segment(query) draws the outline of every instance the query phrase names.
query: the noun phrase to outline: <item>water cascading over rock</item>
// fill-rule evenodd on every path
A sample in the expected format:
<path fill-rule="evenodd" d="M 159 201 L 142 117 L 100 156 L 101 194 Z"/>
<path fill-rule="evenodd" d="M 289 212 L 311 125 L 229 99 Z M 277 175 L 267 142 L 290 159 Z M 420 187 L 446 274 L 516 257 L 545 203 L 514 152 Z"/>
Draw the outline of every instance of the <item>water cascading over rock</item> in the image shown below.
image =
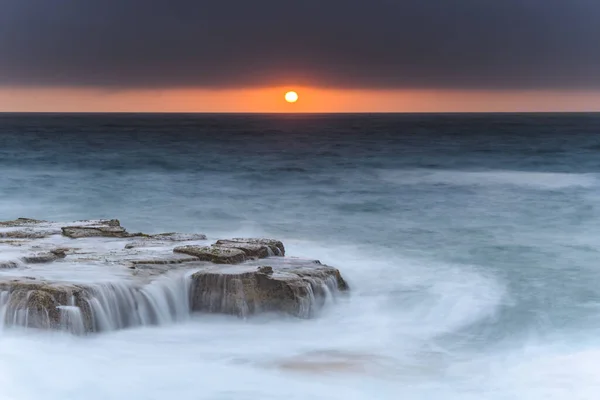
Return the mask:
<path fill-rule="evenodd" d="M 259 267 L 253 266 L 233 267 L 201 270 L 192 275 L 192 282 L 194 289 L 192 297 L 192 309 L 200 311 L 232 314 L 242 316 L 246 316 L 262 312 L 280 312 L 304 318 L 311 317 L 340 291 L 347 291 L 347 285 L 336 269 L 309 261 L 294 260 L 284 263 L 273 260 L 272 265 Z"/>
<path fill-rule="evenodd" d="M 116 282 L 96 284 L 42 284 L 26 282 L 14 282 L 0 285 L 0 317 L 5 326 L 18 326 L 31 328 L 64 330 L 79 334 L 90 332 L 103 332 L 139 326 L 160 325 L 184 320 L 190 315 L 190 280 L 188 274 L 170 278 L 162 278 L 142 286 L 126 282 Z"/>
<path fill-rule="evenodd" d="M 154 235 L 127 232 L 117 220 L 76 221 L 68 225 L 28 219 L 0 222 L 0 328 L 13 327 L 62 330 L 78 334 L 109 331 L 134 327 L 172 323 L 188 319 L 193 312 L 222 313 L 244 317 L 263 312 L 279 312 L 303 318 L 312 317 L 329 301 L 349 288 L 337 269 L 309 260 L 285 257 L 285 248 L 282 242 L 270 239 L 232 239 L 209 242 L 204 235 L 171 233 Z"/>

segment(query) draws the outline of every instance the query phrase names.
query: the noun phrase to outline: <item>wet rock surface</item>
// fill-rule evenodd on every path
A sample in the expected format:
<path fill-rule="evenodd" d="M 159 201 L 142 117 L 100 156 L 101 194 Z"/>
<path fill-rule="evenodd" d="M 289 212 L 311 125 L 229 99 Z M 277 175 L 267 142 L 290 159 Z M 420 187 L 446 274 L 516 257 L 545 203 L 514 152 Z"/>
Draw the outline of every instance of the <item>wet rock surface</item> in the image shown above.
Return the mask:
<path fill-rule="evenodd" d="M 303 318 L 312 317 L 323 307 L 327 300 L 331 300 L 338 292 L 347 290 L 347 286 L 337 269 L 323 265 L 318 265 L 308 260 L 282 258 L 281 260 L 268 259 L 270 265 L 257 266 L 258 261 L 240 265 L 215 268 L 206 268 L 193 274 L 192 279 L 194 290 L 192 300 L 192 309 L 196 311 L 231 314 L 244 317 L 263 312 L 279 312 Z"/>
<path fill-rule="evenodd" d="M 31 225 L 36 225 L 44 223 L 45 221 L 33 219 L 25 218 L 17 218 L 17 219 L 9 221 L 0 221 L 0 227 L 17 227 Z"/>
<path fill-rule="evenodd" d="M 108 221 L 107 225 L 100 224 L 96 226 L 69 226 L 61 228 L 63 235 L 72 238 L 97 237 L 128 237 L 129 235 L 125 229 L 121 226 L 112 224 Z"/>
<path fill-rule="evenodd" d="M 201 261 L 206 261 L 218 264 L 237 264 L 246 260 L 246 254 L 241 250 L 230 248 L 226 248 L 214 246 L 183 246 L 174 248 L 174 252 L 186 254 L 194 257 Z"/>
<path fill-rule="evenodd" d="M 250 256 L 258 256 L 266 251 L 268 253 L 264 257 L 268 255 L 272 255 L 285 256 L 285 248 L 282 242 L 277 240 L 269 239 L 243 238 L 233 238 L 235 239 L 219 240 L 216 242 L 216 246 L 236 248 L 243 251 Z"/>
<path fill-rule="evenodd" d="M 0 303 L 4 303 L 5 324 L 40 329 L 59 329 L 63 328 L 78 334 L 93 331 L 92 311 L 88 300 L 90 292 L 79 286 L 75 285 L 38 282 L 29 278 L 4 282 L 0 282 Z M 73 316 L 78 318 L 69 318 L 69 311 Z"/>
<path fill-rule="evenodd" d="M 282 241 L 260 238 L 242 238 L 210 240 L 203 234 L 166 233 L 160 234 L 129 233 L 116 219 L 80 221 L 60 223 L 20 218 L 0 223 L 0 317 L 0 325 L 44 329 L 60 329 L 79 334 L 112 330 L 138 326 L 171 323 L 188 318 L 192 312 L 229 314 L 245 317 L 262 312 L 277 312 L 304 318 L 315 316 L 328 301 L 334 301 L 338 294 L 349 289 L 338 270 L 315 261 L 286 257 Z"/>
<path fill-rule="evenodd" d="M 53 234 L 53 232 L 33 231 L 30 229 L 23 229 L 19 230 L 11 230 L 3 232 L 0 232 L 0 238 L 13 239 L 38 239 L 47 237 Z"/>
<path fill-rule="evenodd" d="M 22 257 L 22 261 L 28 264 L 47 263 L 55 261 L 62 258 L 66 258 L 66 252 L 69 250 L 63 249 L 56 249 L 48 252 Z"/>
<path fill-rule="evenodd" d="M 0 261 L 0 269 L 11 269 L 16 268 L 20 265 L 15 261 Z"/>
<path fill-rule="evenodd" d="M 196 234 L 176 233 L 172 232 L 170 233 L 164 233 L 151 235 L 147 235 L 149 240 L 162 241 L 172 241 L 176 242 L 189 241 L 203 240 L 207 240 L 206 235 L 202 234 Z"/>

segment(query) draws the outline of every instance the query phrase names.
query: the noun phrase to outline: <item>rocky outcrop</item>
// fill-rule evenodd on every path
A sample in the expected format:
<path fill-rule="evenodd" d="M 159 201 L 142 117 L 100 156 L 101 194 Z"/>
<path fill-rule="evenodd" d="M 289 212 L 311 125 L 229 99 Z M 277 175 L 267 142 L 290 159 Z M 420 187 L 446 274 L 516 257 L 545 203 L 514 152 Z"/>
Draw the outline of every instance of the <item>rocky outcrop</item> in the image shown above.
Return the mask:
<path fill-rule="evenodd" d="M 17 227 L 31 225 L 35 225 L 40 224 L 45 222 L 45 221 L 33 219 L 25 218 L 17 218 L 17 219 L 9 221 L 0 221 L 0 227 Z"/>
<path fill-rule="evenodd" d="M 237 248 L 245 252 L 247 256 L 262 258 L 272 255 L 285 256 L 285 247 L 281 241 L 270 239 L 263 239 L 233 238 L 235 239 L 223 240 L 218 240 L 215 245 L 221 247 Z"/>
<path fill-rule="evenodd" d="M 203 234 L 188 234 L 168 233 L 151 235 L 139 233 L 131 234 L 116 220 L 100 220 L 78 221 L 66 224 L 27 219 L 0 222 L 0 244 L 0 317 L 0 325 L 17 325 L 30 328 L 66 330 L 77 334 L 175 322 L 185 319 L 192 313 L 221 313 L 245 317 L 262 312 L 275 312 L 306 318 L 316 315 L 323 306 L 349 288 L 338 270 L 315 261 L 286 257 L 283 243 L 275 239 L 247 238 L 224 239 L 211 242 Z"/>
<path fill-rule="evenodd" d="M 105 237 L 126 238 L 131 237 L 145 240 L 137 244 L 140 246 L 148 245 L 148 242 L 161 242 L 170 241 L 174 242 L 206 240 L 206 236 L 202 234 L 192 234 L 178 233 L 174 232 L 157 234 L 133 233 L 129 233 L 125 228 L 120 225 L 120 221 L 116 219 L 111 220 L 83 221 L 87 224 L 61 227 L 62 233 L 64 236 L 75 239 L 79 238 L 96 237 Z M 130 248 L 136 247 L 134 243 L 129 243 Z"/>
<path fill-rule="evenodd" d="M 122 238 L 131 236 L 126 230 L 126 229 L 120 226 L 120 222 L 115 219 L 114 220 L 102 221 L 95 225 L 66 226 L 61 228 L 64 236 L 75 239 L 79 238 L 96 237 L 111 237 Z"/>
<path fill-rule="evenodd" d="M 182 246 L 180 247 L 176 247 L 173 251 L 177 253 L 187 254 L 194 257 L 198 260 L 211 262 L 217 264 L 237 264 L 245 261 L 246 257 L 244 252 L 238 249 L 213 246 Z"/>
<path fill-rule="evenodd" d="M 35 231 L 24 229 L 19 230 L 0 231 L 0 238 L 13 239 L 39 239 L 49 237 L 53 232 Z"/>
<path fill-rule="evenodd" d="M 40 283 L 33 281 L 16 280 L 9 282 L 0 282 L 0 304 L 5 310 L 5 324 L 42 329 L 59 329 L 71 331 L 78 334 L 82 334 L 93 330 L 92 314 L 89 302 L 89 293 L 82 288 L 75 285 L 62 284 Z"/>
<path fill-rule="evenodd" d="M 238 264 L 248 260 L 266 258 L 270 256 L 281 256 L 285 255 L 285 249 L 283 243 L 279 241 L 271 239 L 246 239 L 236 238 L 238 239 L 218 240 L 213 246 L 183 246 L 174 248 L 174 252 L 186 254 L 196 257 L 202 261 L 207 261 L 219 264 Z"/>
<path fill-rule="evenodd" d="M 147 235 L 148 240 L 161 241 L 171 241 L 175 242 L 190 241 L 207 240 L 206 235 L 202 234 L 196 234 L 176 233 L 172 232 L 170 233 L 166 233 Z"/>
<path fill-rule="evenodd" d="M 181 242 L 202 241 L 207 240 L 206 235 L 200 234 L 191 234 L 169 233 L 164 233 L 160 234 L 154 234 L 150 235 L 144 234 L 139 234 L 131 235 L 131 237 L 135 237 L 137 240 L 127 244 L 124 248 L 131 249 L 143 247 L 157 247 L 164 246 L 166 242 Z"/>
<path fill-rule="evenodd" d="M 244 317 L 261 312 L 279 312 L 303 318 L 311 317 L 325 304 L 326 300 L 337 293 L 348 290 L 348 286 L 337 269 L 309 261 L 294 259 L 283 264 L 273 260 L 273 266 L 257 266 L 253 265 L 203 270 L 192 275 L 193 296 L 192 301 L 192 310 L 199 311 L 232 314 Z"/>

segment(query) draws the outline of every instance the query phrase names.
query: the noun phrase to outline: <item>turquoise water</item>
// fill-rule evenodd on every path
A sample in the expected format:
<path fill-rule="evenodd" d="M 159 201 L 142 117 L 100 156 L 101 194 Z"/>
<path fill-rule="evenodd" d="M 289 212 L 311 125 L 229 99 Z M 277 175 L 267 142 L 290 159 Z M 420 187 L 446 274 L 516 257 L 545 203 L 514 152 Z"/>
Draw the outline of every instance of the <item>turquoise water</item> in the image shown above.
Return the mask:
<path fill-rule="evenodd" d="M 246 235 L 272 236 L 284 240 L 291 255 L 313 257 L 340 268 L 354 289 L 350 299 L 332 307 L 316 320 L 197 318 L 185 324 L 120 332 L 87 339 L 13 331 L 0 333 L 0 397 L 8 399 L 122 399 L 199 399 L 293 398 L 394 399 L 592 399 L 600 385 L 597 361 L 600 347 L 600 114 L 534 115 L 366 115 L 310 116 L 176 115 L 0 115 L 0 219 L 27 217 L 56 220 L 86 218 L 118 218 L 129 230 L 202 232 L 213 238 Z M 315 351 L 362 355 L 367 372 L 293 371 L 273 366 Z"/>

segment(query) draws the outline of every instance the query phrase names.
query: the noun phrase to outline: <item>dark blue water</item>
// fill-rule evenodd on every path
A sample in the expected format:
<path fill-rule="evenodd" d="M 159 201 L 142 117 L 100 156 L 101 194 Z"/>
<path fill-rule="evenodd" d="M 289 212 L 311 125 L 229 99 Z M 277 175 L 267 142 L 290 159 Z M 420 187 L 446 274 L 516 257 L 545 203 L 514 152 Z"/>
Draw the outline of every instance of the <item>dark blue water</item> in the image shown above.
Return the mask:
<path fill-rule="evenodd" d="M 600 350 L 600 114 L 340 115 L 0 115 L 0 219 L 27 217 L 55 220 L 89 218 L 119 218 L 130 230 L 203 232 L 212 237 L 263 234 L 288 241 L 292 254 L 313 257 L 341 268 L 355 289 L 351 302 L 321 320 L 322 328 L 303 327 L 317 336 L 310 346 L 322 345 L 319 336 L 348 350 L 359 349 L 393 358 L 397 370 L 392 380 L 353 389 L 351 398 L 367 398 L 377 386 L 379 398 L 476 398 L 497 399 L 596 398 L 599 371 L 596 361 Z M 325 381 L 322 388 L 296 394 L 334 399 L 340 382 Z M 306 377 L 286 377 L 288 384 L 306 385 Z M 167 380 L 165 385 L 184 387 L 180 377 Z M 151 348 L 161 334 L 143 336 Z M 264 399 L 272 392 L 248 387 Z M 144 398 L 143 384 L 129 395 Z M 65 393 L 54 387 L 47 389 L 59 397 Z M 122 338 L 124 347 L 133 338 Z M 214 385 L 213 395 L 223 393 Z M 418 375 L 418 385 L 410 383 Z"/>

